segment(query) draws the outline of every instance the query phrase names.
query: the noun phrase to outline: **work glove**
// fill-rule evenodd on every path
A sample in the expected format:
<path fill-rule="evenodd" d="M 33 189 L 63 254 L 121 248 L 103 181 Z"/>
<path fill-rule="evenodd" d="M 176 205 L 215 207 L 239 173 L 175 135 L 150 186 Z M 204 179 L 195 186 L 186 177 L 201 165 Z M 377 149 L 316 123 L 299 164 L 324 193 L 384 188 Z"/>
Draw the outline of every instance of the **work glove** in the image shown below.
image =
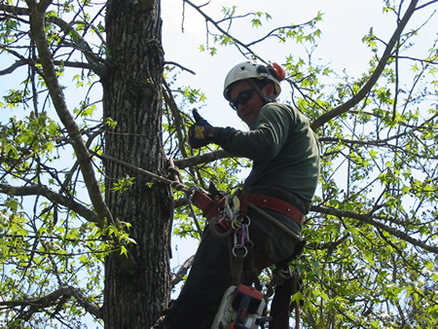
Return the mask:
<path fill-rule="evenodd" d="M 193 148 L 199 148 L 209 144 L 213 137 L 214 129 L 206 120 L 201 117 L 196 109 L 193 109 L 193 115 L 196 123 L 192 125 L 189 129 L 188 136 L 189 134 L 189 145 Z"/>

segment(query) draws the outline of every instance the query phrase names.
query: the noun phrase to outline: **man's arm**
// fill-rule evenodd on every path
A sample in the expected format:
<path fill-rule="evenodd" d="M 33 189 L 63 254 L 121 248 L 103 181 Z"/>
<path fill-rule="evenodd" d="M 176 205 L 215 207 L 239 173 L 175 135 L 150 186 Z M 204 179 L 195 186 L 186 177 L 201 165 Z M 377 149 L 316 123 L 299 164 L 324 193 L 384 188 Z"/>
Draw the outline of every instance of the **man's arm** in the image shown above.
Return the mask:
<path fill-rule="evenodd" d="M 273 104 L 269 104 L 261 111 L 254 125 L 251 130 L 246 132 L 234 129 L 229 127 L 225 128 L 216 127 L 212 141 L 220 146 L 228 152 L 240 157 L 245 157 L 258 162 L 264 162 L 269 161 L 276 157 L 283 147 L 287 140 L 292 124 L 292 120 L 291 113 L 283 107 Z"/>

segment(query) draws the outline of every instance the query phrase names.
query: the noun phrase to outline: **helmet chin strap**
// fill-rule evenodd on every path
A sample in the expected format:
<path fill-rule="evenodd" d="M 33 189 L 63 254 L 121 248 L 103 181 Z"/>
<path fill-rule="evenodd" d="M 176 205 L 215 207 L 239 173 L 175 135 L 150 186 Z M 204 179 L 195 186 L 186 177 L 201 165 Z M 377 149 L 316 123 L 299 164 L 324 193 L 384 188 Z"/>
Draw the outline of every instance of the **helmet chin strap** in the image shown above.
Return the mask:
<path fill-rule="evenodd" d="M 249 79 L 249 82 L 266 104 L 270 102 L 271 102 L 275 101 L 276 97 L 274 96 L 270 97 L 266 96 L 260 88 L 253 80 Z"/>

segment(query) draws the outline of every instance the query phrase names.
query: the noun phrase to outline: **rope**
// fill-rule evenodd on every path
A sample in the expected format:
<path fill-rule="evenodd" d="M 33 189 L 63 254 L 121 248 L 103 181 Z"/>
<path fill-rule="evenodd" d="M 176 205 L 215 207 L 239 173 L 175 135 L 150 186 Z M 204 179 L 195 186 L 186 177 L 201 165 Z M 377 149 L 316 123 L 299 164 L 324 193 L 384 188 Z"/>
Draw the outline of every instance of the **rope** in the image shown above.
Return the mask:
<path fill-rule="evenodd" d="M 176 180 L 172 180 L 154 173 L 121 160 L 106 154 L 102 153 L 103 154 L 94 154 L 102 159 L 105 159 L 122 165 L 126 167 L 134 170 L 146 176 L 148 176 L 155 180 L 169 185 L 170 187 L 183 192 L 187 195 L 191 195 L 195 187 L 189 187 L 182 183 L 180 173 L 178 169 L 174 164 L 173 159 L 169 159 L 170 164 L 168 168 L 169 174 L 173 176 Z M 191 198 L 187 198 L 190 211 L 196 227 L 197 232 L 202 236 L 202 230 L 198 221 L 190 199 Z M 173 221 L 173 214 L 171 219 Z M 170 232 L 171 235 L 171 229 Z"/>
<path fill-rule="evenodd" d="M 116 158 L 106 154 L 95 154 L 100 158 L 115 162 L 122 165 L 126 167 L 134 170 L 142 174 L 150 177 L 158 181 L 169 185 L 177 190 L 182 191 L 189 194 L 193 191 L 193 188 L 188 187 L 181 182 L 177 180 L 171 180 L 144 169 L 128 163 Z M 176 167 L 172 166 L 168 168 L 175 173 Z M 178 174 L 179 177 L 179 171 Z"/>
<path fill-rule="evenodd" d="M 150 177 L 156 180 L 167 184 L 171 187 L 177 190 L 182 191 L 187 194 L 193 192 L 194 187 L 189 187 L 183 184 L 180 179 L 180 175 L 177 167 L 174 166 L 172 158 L 169 160 L 170 164 L 168 169 L 176 178 L 176 180 L 171 180 L 146 170 L 125 162 L 121 160 L 103 153 L 101 154 L 96 154 L 98 157 L 112 161 L 127 167 L 136 171 L 142 174 Z M 274 224 L 280 227 L 298 241 L 302 242 L 303 238 L 295 232 L 282 223 L 278 221 L 273 217 L 264 211 L 253 204 L 248 203 L 248 207 L 254 210 L 269 220 Z"/>
<path fill-rule="evenodd" d="M 304 240 L 302 236 L 299 235 L 291 229 L 282 223 L 277 220 L 272 216 L 258 207 L 251 203 L 248 203 L 248 207 L 252 209 L 269 220 L 274 224 L 278 226 L 293 237 L 295 239 L 300 242 Z"/>

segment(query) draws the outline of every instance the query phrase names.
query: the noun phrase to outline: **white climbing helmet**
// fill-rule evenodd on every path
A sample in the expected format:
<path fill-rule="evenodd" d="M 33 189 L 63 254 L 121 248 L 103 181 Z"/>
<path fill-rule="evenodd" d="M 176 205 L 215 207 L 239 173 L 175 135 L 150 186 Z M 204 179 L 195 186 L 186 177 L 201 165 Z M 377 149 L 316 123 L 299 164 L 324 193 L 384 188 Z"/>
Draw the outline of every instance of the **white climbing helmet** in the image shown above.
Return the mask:
<path fill-rule="evenodd" d="M 228 100 L 230 100 L 230 96 L 231 86 L 235 83 L 242 80 L 255 78 L 261 80 L 266 79 L 271 80 L 274 84 L 276 93 L 275 97 L 279 95 L 281 91 L 280 82 L 285 79 L 286 72 L 284 68 L 280 65 L 276 63 L 270 63 L 267 65 L 261 62 L 253 60 L 248 60 L 250 61 L 243 62 L 236 65 L 230 70 L 225 79 L 223 96 Z"/>

